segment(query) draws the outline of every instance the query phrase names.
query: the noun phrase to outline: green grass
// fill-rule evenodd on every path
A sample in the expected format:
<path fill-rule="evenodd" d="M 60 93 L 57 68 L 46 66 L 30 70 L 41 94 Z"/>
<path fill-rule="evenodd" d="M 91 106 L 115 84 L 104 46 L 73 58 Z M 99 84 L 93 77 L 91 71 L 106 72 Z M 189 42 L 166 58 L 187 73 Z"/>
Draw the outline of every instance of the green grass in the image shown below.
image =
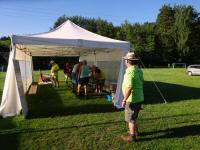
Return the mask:
<path fill-rule="evenodd" d="M 128 144 L 123 142 L 120 137 L 123 134 L 128 131 L 124 119 L 124 112 L 115 110 L 113 106 L 103 97 L 92 97 L 88 100 L 78 99 L 71 93 L 64 82 L 61 82 L 61 86 L 59 89 L 51 88 L 47 86 L 39 87 L 37 95 L 27 96 L 27 100 L 29 108 L 29 114 L 27 119 L 24 119 L 23 116 L 18 116 L 4 119 L 0 119 L 0 141 L 1 149 L 76 149 L 117 149 L 139 149 L 143 150 L 148 149 L 181 149 L 200 149 L 200 108 L 200 91 L 199 76 L 195 76 L 191 77 L 187 76 L 184 69 L 144 69 L 145 81 L 145 104 L 139 116 L 138 120 L 141 142 Z M 164 105 L 162 97 L 158 93 L 153 83 L 154 79 L 168 103 Z M 0 95 L 2 91 L 5 74 L 0 73 Z M 60 75 L 60 80 L 63 80 L 63 75 Z M 34 72 L 37 76 L 39 72 Z"/>

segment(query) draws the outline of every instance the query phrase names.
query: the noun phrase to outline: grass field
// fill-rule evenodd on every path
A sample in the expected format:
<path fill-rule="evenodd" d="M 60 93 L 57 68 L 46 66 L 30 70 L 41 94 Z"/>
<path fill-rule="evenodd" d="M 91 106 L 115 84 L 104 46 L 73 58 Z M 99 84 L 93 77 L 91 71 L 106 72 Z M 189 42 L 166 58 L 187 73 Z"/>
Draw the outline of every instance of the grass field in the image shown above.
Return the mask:
<path fill-rule="evenodd" d="M 141 142 L 128 144 L 123 142 L 120 136 L 128 131 L 124 119 L 124 111 L 118 111 L 107 101 L 105 97 L 93 97 L 87 100 L 83 99 L 77 99 L 70 91 L 64 82 L 61 82 L 61 86 L 59 89 L 47 87 L 39 87 L 37 95 L 27 96 L 27 100 L 29 108 L 29 112 L 28 119 L 24 119 L 23 116 L 18 116 L 4 119 L 0 119 L 0 141 L 1 149 L 74 149 L 78 149 L 82 150 L 87 149 L 104 149 L 132 149 L 151 150 L 160 149 L 164 150 L 167 149 L 192 149 L 196 150 L 200 149 L 200 90 L 200 76 L 187 76 L 184 69 L 144 69 L 145 81 L 144 85 L 145 97 L 145 104 L 141 112 L 138 120 Z M 154 80 L 160 89 L 168 103 L 164 105 L 164 101 L 157 91 L 152 80 Z M 0 72 L 0 94 L 2 94 L 3 85 L 5 74 Z"/>

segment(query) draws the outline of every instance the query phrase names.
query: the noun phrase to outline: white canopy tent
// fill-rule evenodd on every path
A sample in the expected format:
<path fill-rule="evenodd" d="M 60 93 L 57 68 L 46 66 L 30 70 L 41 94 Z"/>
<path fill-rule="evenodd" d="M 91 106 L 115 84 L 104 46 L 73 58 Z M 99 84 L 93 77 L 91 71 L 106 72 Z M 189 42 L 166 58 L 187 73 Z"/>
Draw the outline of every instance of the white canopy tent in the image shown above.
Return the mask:
<path fill-rule="evenodd" d="M 24 116 L 26 116 L 28 111 L 27 104 L 25 98 L 25 94 L 29 88 L 32 82 L 32 73 L 33 69 L 32 64 L 32 57 L 37 56 L 78 56 L 82 59 L 86 59 L 89 64 L 95 64 L 104 70 L 107 76 L 108 82 L 117 82 L 117 86 L 116 101 L 115 106 L 121 109 L 121 103 L 122 97 L 121 88 L 122 80 L 125 69 L 124 61 L 122 61 L 122 57 L 129 51 L 130 46 L 129 42 L 122 41 L 116 40 L 95 34 L 80 27 L 68 20 L 60 26 L 54 30 L 49 32 L 39 34 L 29 35 L 19 36 L 21 35 L 13 35 L 11 38 L 12 45 L 12 49 L 10 53 L 8 67 L 4 86 L 2 100 L 0 108 L 0 115 L 3 117 L 14 116 L 18 114 L 22 111 Z"/>

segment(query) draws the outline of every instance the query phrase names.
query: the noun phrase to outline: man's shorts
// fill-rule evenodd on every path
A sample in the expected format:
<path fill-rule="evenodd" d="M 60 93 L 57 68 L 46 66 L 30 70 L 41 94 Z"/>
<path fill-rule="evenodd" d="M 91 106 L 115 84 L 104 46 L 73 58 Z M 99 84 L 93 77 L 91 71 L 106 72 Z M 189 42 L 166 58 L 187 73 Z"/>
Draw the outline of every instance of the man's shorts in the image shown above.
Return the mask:
<path fill-rule="evenodd" d="M 80 78 L 78 82 L 79 84 L 83 85 L 87 85 L 89 81 L 89 77 L 84 77 L 86 78 Z"/>
<path fill-rule="evenodd" d="M 131 103 L 127 102 L 125 106 L 125 121 L 128 122 L 135 121 L 138 117 L 139 112 L 141 108 L 141 103 Z"/>
<path fill-rule="evenodd" d="M 53 79 L 51 80 L 58 81 L 58 75 L 53 75 L 51 78 Z"/>

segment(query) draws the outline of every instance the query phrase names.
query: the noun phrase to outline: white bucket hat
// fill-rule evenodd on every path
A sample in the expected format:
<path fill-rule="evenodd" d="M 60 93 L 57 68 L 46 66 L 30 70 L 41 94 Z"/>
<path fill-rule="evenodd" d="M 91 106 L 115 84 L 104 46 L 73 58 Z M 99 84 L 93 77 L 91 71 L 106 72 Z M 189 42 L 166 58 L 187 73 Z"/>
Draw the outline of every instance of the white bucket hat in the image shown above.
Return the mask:
<path fill-rule="evenodd" d="M 123 56 L 124 59 L 129 60 L 138 60 L 140 59 L 136 58 L 134 52 L 128 52 L 124 58 Z"/>

